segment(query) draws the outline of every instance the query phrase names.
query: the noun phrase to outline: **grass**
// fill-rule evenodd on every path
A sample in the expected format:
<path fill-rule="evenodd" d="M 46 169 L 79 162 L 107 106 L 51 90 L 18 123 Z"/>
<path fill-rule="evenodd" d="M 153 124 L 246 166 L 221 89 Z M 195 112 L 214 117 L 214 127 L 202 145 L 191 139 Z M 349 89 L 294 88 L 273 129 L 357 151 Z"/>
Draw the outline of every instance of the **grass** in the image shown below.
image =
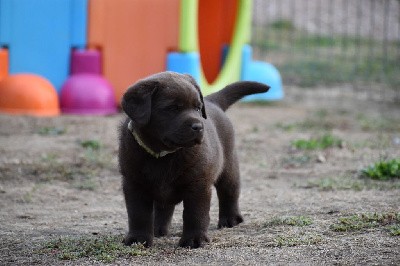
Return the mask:
<path fill-rule="evenodd" d="M 365 131 L 375 131 L 392 132 L 396 132 L 400 131 L 400 120 L 399 118 L 389 117 L 369 117 L 364 114 L 358 114 L 356 118 L 357 121 L 361 129 Z"/>
<path fill-rule="evenodd" d="M 102 151 L 100 142 L 95 140 L 89 140 L 76 143 L 78 144 L 83 154 L 74 158 L 66 157 L 61 154 L 57 154 L 53 152 L 44 153 L 35 160 L 29 163 L 13 164 L 5 167 L 1 167 L 0 179 L 9 180 L 15 179 L 15 173 L 18 172 L 18 175 L 26 179 L 41 183 L 56 181 L 68 182 L 72 187 L 81 190 L 96 190 L 98 182 L 95 178 L 102 175 L 108 171 L 116 171 L 116 166 L 112 159 L 113 155 Z M 33 193 L 27 193 L 25 201 L 30 202 Z"/>
<path fill-rule="evenodd" d="M 291 247 L 303 245 L 315 245 L 320 243 L 324 240 L 323 236 L 316 232 L 314 232 L 315 228 L 303 228 L 311 225 L 315 222 L 309 217 L 301 215 L 299 216 L 279 217 L 275 217 L 263 224 L 263 228 L 267 228 L 279 226 L 283 226 L 284 227 L 278 230 L 268 231 L 268 234 L 273 234 L 270 240 L 266 241 L 266 245 L 269 247 Z M 400 212 L 383 212 L 381 213 L 363 213 L 340 217 L 329 226 L 329 229 L 335 232 L 358 232 L 370 229 L 382 229 L 394 237 L 400 235 Z M 284 226 L 291 226 L 299 228 L 290 229 Z M 274 232 L 286 232 L 282 234 L 274 234 Z M 321 225 L 317 225 L 318 228 Z"/>
<path fill-rule="evenodd" d="M 273 238 L 272 242 L 268 244 L 268 246 L 277 247 L 290 247 L 302 245 L 310 245 L 319 243 L 322 241 L 322 237 L 317 234 L 310 234 L 303 232 L 299 232 L 295 235 L 278 235 Z M 305 227 L 313 224 L 313 220 L 309 217 L 301 215 L 299 216 L 278 217 L 274 217 L 262 225 L 265 227 L 287 226 L 300 227 Z"/>
<path fill-rule="evenodd" d="M 324 149 L 332 147 L 340 147 L 342 143 L 342 140 L 330 134 L 325 134 L 320 137 L 307 139 L 301 139 L 295 140 L 292 142 L 292 146 L 300 150 L 311 150 Z"/>
<path fill-rule="evenodd" d="M 53 153 L 44 154 L 38 159 L 41 159 L 33 163 L 16 165 L 21 176 L 41 183 L 46 182 L 50 182 L 55 180 L 67 182 L 74 188 L 81 190 L 96 190 L 98 182 L 97 182 L 96 177 L 103 174 L 107 170 L 115 171 L 116 166 L 112 161 L 110 154 L 104 153 L 99 150 L 92 150 L 92 148 L 85 148 L 84 151 L 83 156 L 78 156 L 72 160 L 69 158 L 67 159 Z M 14 167 L 2 172 L 2 178 L 7 179 L 15 178 L 15 171 Z"/>
<path fill-rule="evenodd" d="M 317 131 L 329 132 L 334 129 L 347 130 L 356 130 L 386 132 L 396 132 L 400 131 L 400 119 L 392 117 L 373 117 L 362 114 L 355 114 L 351 111 L 340 109 L 342 110 L 329 110 L 321 108 L 307 114 L 306 118 L 303 120 L 298 122 L 286 123 L 280 122 L 275 124 L 275 127 L 284 131 L 290 132 L 297 131 Z"/>
<path fill-rule="evenodd" d="M 275 127 L 284 131 L 289 132 L 294 130 L 295 128 L 296 130 L 297 124 L 293 123 L 285 123 L 279 122 L 275 124 Z"/>
<path fill-rule="evenodd" d="M 400 69 L 398 65 L 398 41 L 389 41 L 385 43 L 387 49 L 382 49 L 383 45 L 381 41 L 355 36 L 334 35 L 328 36 L 312 34 L 296 28 L 291 20 L 277 20 L 268 25 L 253 25 L 253 32 L 252 47 L 268 54 L 262 58 L 277 58 L 271 61 L 280 71 L 285 84 L 293 84 L 305 87 L 313 87 L 321 85 L 330 85 L 344 83 L 366 84 L 371 83 L 382 83 L 395 89 L 400 88 Z"/>
<path fill-rule="evenodd" d="M 264 225 L 265 227 L 280 226 L 284 225 L 295 226 L 299 226 L 301 227 L 311 225 L 313 222 L 311 218 L 304 216 L 290 216 L 288 217 L 275 217 L 271 220 L 265 223 Z"/>
<path fill-rule="evenodd" d="M 338 232 L 350 232 L 359 231 L 371 228 L 384 227 L 389 231 L 391 235 L 395 236 L 399 234 L 400 218 L 400 213 L 363 213 L 344 217 L 340 217 L 335 223 L 330 226 L 331 230 Z"/>
<path fill-rule="evenodd" d="M 72 180 L 76 174 L 80 172 L 80 169 L 73 164 L 68 164 L 55 160 L 51 160 L 49 161 L 42 161 L 42 162 L 30 165 L 25 165 L 21 170 L 24 174 L 24 175 L 32 177 L 33 179 L 40 178 L 38 181 L 45 182 L 53 180 L 67 181 L 67 182 Z"/>
<path fill-rule="evenodd" d="M 303 121 L 291 123 L 284 123 L 280 122 L 275 124 L 275 127 L 282 130 L 287 132 L 300 131 L 307 131 L 311 130 L 318 131 L 324 131 L 328 132 L 336 128 L 340 129 L 349 127 L 349 123 L 348 118 L 349 114 L 343 110 L 333 112 L 325 109 L 319 109 L 315 111 L 308 114 L 306 119 L 303 120 Z"/>
<path fill-rule="evenodd" d="M 122 244 L 122 236 L 85 236 L 80 238 L 70 237 L 64 237 L 44 243 L 43 247 L 40 251 L 41 254 L 51 254 L 57 256 L 58 259 L 72 261 L 70 260 L 87 259 L 100 262 L 111 263 L 120 258 L 126 258 L 132 256 L 143 256 L 147 255 L 147 252 L 142 245 L 135 245 L 128 247 Z"/>
<path fill-rule="evenodd" d="M 313 117 L 308 117 L 304 120 L 300 122 L 292 123 L 284 123 L 280 122 L 275 124 L 275 127 L 284 131 L 288 132 L 292 132 L 296 130 L 325 130 L 325 131 L 334 129 L 335 128 L 339 126 L 341 126 L 331 119 L 322 119 L 316 116 L 311 116 Z"/>
<path fill-rule="evenodd" d="M 398 223 L 396 224 L 388 227 L 388 229 L 389 231 L 392 236 L 400 236 L 400 224 Z"/>
<path fill-rule="evenodd" d="M 76 179 L 72 184 L 73 187 L 80 190 L 84 190 L 95 191 L 98 185 L 98 182 L 95 181 L 92 176 L 87 176 L 80 178 L 76 178 Z"/>
<path fill-rule="evenodd" d="M 43 127 L 39 129 L 38 133 L 39 135 L 48 136 L 55 136 L 62 135 L 66 133 L 66 129 L 61 127 Z"/>
<path fill-rule="evenodd" d="M 375 189 L 380 190 L 385 190 L 400 189 L 400 182 L 385 182 L 349 176 L 342 176 L 338 177 L 327 177 L 315 180 L 309 180 L 305 186 L 298 186 L 304 188 L 316 188 L 322 191 L 350 190 L 358 191 Z"/>
<path fill-rule="evenodd" d="M 93 178 L 103 169 L 100 169 L 94 164 L 85 160 L 70 163 L 57 161 L 49 162 L 42 162 L 21 167 L 20 170 L 23 175 L 42 184 L 47 182 L 51 182 L 55 180 L 67 182 L 74 188 L 81 190 L 96 190 L 97 186 L 97 181 Z M 32 195 L 34 191 L 26 194 L 27 197 Z"/>
<path fill-rule="evenodd" d="M 302 167 L 310 163 L 312 159 L 312 156 L 308 154 L 302 154 L 298 155 L 290 155 L 282 159 L 282 164 L 284 168 Z"/>
<path fill-rule="evenodd" d="M 320 190 L 325 191 L 346 190 L 353 190 L 358 191 L 363 190 L 364 186 L 365 185 L 360 182 L 356 182 L 358 181 L 348 178 L 340 178 L 326 177 L 328 178 L 324 178 L 307 182 L 306 188 L 317 188 Z"/>
<path fill-rule="evenodd" d="M 327 36 L 314 35 L 310 35 L 306 34 L 308 35 L 303 35 L 296 38 L 294 45 L 300 48 L 303 48 L 305 44 L 309 47 L 316 47 L 314 48 L 323 47 L 330 47 L 335 46 L 341 43 L 342 42 L 351 41 L 351 40 L 347 38 L 341 40 L 341 39 L 337 37 Z"/>
<path fill-rule="evenodd" d="M 320 85 L 324 85 L 329 86 L 337 83 L 348 82 L 353 81 L 354 76 L 352 66 L 348 64 L 343 66 L 339 63 L 328 61 L 318 61 L 321 60 L 317 58 L 315 59 L 297 59 L 289 63 L 285 63 L 277 67 L 282 73 L 283 81 L 287 83 L 292 83 L 296 84 L 301 87 L 314 87 Z"/>
<path fill-rule="evenodd" d="M 83 148 L 90 150 L 99 150 L 101 147 L 101 145 L 99 141 L 95 140 L 84 140 L 86 141 L 81 141 L 80 144 Z"/>
<path fill-rule="evenodd" d="M 296 29 L 295 28 L 295 27 L 292 22 L 293 21 L 287 20 L 281 19 L 283 20 L 278 20 L 274 21 L 271 25 L 272 28 L 278 30 L 284 30 L 288 31 Z"/>
<path fill-rule="evenodd" d="M 400 159 L 391 159 L 393 160 L 384 161 L 380 161 L 371 166 L 370 166 L 366 168 L 361 171 L 361 175 L 364 177 L 370 178 L 376 180 L 381 180 L 383 181 L 395 179 L 400 179 Z"/>

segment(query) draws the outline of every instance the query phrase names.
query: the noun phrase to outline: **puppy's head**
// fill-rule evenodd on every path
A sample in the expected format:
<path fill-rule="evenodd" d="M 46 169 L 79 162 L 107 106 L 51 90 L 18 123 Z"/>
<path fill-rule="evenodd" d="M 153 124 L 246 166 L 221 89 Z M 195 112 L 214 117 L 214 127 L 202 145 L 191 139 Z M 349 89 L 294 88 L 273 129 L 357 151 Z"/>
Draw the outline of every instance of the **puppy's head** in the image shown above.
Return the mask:
<path fill-rule="evenodd" d="M 189 147 L 201 143 L 203 138 L 204 126 L 203 120 L 207 118 L 202 94 L 195 80 L 190 75 L 184 75 L 172 72 L 163 72 L 151 76 L 136 83 L 128 88 L 122 99 L 121 105 L 123 109 L 133 122 L 134 129 L 146 133 L 153 140 L 158 142 L 167 149 L 174 149 L 182 147 Z"/>

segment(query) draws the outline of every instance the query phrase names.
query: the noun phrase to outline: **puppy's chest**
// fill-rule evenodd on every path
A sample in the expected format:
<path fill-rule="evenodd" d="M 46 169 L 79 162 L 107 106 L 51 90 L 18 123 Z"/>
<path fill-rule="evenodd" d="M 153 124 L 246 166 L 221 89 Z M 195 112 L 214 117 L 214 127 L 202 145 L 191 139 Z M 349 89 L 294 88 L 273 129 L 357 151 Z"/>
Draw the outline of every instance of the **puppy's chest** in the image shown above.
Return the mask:
<path fill-rule="evenodd" d="M 182 166 L 174 163 L 159 163 L 155 164 L 153 163 L 151 164 L 144 164 L 142 170 L 143 175 L 148 186 L 152 193 L 155 200 L 162 202 L 178 203 L 181 199 L 180 191 L 185 182 L 187 173 Z"/>
<path fill-rule="evenodd" d="M 161 203 L 176 204 L 182 201 L 182 196 L 178 189 L 174 186 L 170 184 L 166 183 L 161 183 L 156 186 L 153 186 L 152 191 L 153 197 L 155 201 Z"/>

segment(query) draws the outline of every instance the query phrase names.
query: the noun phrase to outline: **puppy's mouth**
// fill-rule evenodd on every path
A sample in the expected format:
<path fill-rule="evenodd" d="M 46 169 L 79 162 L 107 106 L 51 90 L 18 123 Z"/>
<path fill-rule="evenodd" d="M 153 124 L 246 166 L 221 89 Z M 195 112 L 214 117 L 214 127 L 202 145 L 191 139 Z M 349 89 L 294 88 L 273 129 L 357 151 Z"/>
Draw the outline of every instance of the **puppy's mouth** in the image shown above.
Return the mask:
<path fill-rule="evenodd" d="M 170 149 L 174 149 L 186 147 L 193 147 L 193 146 L 201 144 L 203 140 L 203 135 L 187 140 L 178 140 L 180 139 L 175 140 L 168 138 L 164 138 L 163 141 L 164 145 L 165 145 Z"/>

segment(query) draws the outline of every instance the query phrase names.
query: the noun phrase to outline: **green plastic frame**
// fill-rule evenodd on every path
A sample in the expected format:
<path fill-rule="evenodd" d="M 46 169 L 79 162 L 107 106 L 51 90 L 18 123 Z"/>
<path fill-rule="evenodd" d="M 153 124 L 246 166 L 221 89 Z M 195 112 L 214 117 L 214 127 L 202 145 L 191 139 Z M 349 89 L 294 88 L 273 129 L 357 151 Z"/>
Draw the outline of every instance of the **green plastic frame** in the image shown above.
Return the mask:
<path fill-rule="evenodd" d="M 203 67 L 200 65 L 201 77 L 201 87 L 204 95 L 207 95 L 217 91 L 224 87 L 230 83 L 240 80 L 242 60 L 242 49 L 245 44 L 249 42 L 250 38 L 252 0 L 238 0 L 238 12 L 234 28 L 232 39 L 226 60 L 222 68 L 215 81 L 211 84 L 208 83 L 203 72 Z M 198 16 L 198 0 L 181 0 L 179 46 L 180 52 L 199 52 Z"/>

